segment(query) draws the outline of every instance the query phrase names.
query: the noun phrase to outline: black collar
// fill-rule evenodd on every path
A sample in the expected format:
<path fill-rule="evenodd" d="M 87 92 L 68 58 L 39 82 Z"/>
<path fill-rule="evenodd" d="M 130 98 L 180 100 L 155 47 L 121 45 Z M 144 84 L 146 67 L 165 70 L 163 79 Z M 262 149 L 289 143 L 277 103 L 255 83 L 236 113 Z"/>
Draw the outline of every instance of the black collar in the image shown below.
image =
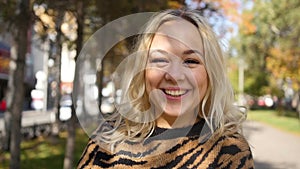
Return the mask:
<path fill-rule="evenodd" d="M 149 138 L 150 139 L 159 140 L 164 139 L 162 140 L 169 139 L 173 139 L 183 137 L 199 137 L 202 131 L 205 121 L 206 120 L 202 119 L 193 125 L 181 128 L 172 128 L 172 129 L 156 127 L 154 131 Z"/>

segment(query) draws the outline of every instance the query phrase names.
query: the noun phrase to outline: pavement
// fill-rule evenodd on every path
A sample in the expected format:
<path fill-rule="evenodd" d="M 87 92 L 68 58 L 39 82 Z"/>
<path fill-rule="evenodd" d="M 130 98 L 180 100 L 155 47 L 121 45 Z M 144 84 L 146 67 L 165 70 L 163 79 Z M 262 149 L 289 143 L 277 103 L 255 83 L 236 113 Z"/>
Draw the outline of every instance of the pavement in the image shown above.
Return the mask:
<path fill-rule="evenodd" d="M 251 121 L 247 121 L 244 125 L 244 133 L 250 145 L 253 155 L 256 169 L 300 169 L 300 136 L 282 131 L 265 124 L 259 122 Z"/>

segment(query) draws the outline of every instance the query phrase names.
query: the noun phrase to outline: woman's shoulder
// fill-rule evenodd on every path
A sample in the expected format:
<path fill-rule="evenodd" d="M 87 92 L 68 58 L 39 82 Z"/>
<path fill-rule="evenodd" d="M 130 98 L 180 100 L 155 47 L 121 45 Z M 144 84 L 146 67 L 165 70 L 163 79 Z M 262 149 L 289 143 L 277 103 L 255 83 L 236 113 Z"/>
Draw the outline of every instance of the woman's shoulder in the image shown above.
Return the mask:
<path fill-rule="evenodd" d="M 215 135 L 207 142 L 211 142 L 211 149 L 216 151 L 213 152 L 215 155 L 214 163 L 217 168 L 253 168 L 254 164 L 253 163 L 253 159 L 251 149 L 248 142 L 245 137 L 241 134 L 236 132 L 223 132 L 223 133 Z"/>
<path fill-rule="evenodd" d="M 206 144 L 211 144 L 211 146 L 213 146 L 221 148 L 221 150 L 220 151 L 227 154 L 232 154 L 244 151 L 250 151 L 250 147 L 248 142 L 244 135 L 240 133 L 236 132 L 224 131 L 226 132 L 222 132 L 216 133 L 208 140 Z"/>
<path fill-rule="evenodd" d="M 226 149 L 232 150 L 236 149 L 236 151 L 250 151 L 250 147 L 248 142 L 244 135 L 240 133 L 235 132 L 227 133 L 225 132 L 222 137 L 223 139 L 223 147 L 226 147 Z"/>

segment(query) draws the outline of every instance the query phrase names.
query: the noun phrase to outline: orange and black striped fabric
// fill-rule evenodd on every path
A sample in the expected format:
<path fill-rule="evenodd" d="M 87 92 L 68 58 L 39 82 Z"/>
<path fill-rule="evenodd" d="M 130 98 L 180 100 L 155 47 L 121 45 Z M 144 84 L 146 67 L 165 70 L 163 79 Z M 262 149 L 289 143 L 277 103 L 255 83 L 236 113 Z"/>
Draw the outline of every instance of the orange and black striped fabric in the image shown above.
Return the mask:
<path fill-rule="evenodd" d="M 199 127 L 201 128 L 204 122 L 198 123 L 189 129 L 188 133 L 184 133 L 188 130 L 176 129 L 165 129 L 157 128 L 152 136 L 147 140 L 142 143 L 136 143 L 126 142 L 117 145 L 114 153 L 110 152 L 97 142 L 95 138 L 91 138 L 78 164 L 78 169 L 84 169 L 113 168 L 125 169 L 128 168 L 136 168 L 140 169 L 145 168 L 158 169 L 179 168 L 220 169 L 249 169 L 254 168 L 252 154 L 249 145 L 242 135 L 235 133 L 231 134 L 215 135 L 204 141 L 199 138 Z"/>

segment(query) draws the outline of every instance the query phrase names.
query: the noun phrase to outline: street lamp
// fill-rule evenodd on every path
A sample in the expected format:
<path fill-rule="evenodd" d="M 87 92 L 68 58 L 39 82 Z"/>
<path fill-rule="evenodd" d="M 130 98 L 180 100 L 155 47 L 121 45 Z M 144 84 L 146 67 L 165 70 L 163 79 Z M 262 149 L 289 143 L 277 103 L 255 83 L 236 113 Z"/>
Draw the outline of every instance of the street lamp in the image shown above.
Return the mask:
<path fill-rule="evenodd" d="M 244 74 L 245 66 L 246 66 L 243 58 L 240 58 L 238 62 L 238 103 L 240 106 L 244 106 L 245 102 L 244 101 Z"/>

